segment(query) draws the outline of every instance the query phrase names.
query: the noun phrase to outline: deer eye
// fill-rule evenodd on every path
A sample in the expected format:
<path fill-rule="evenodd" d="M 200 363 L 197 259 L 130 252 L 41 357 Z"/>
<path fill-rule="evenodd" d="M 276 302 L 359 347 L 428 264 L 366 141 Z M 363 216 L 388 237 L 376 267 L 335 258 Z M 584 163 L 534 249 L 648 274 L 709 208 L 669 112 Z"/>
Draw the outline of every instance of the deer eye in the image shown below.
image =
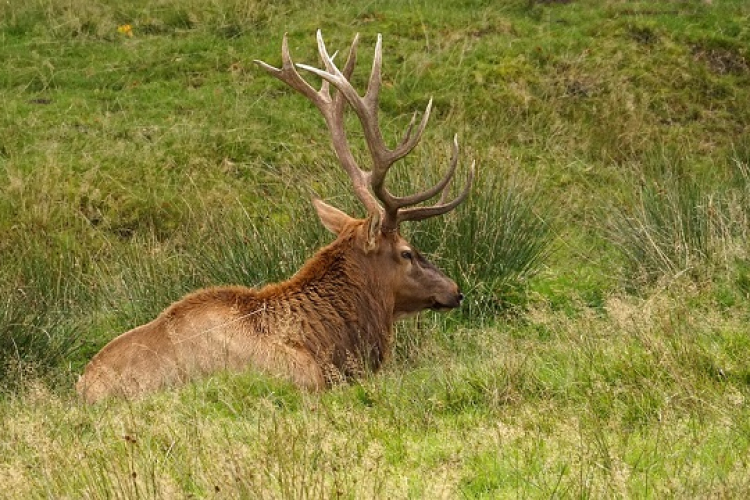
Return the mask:
<path fill-rule="evenodd" d="M 413 255 L 412 252 L 407 250 L 408 251 L 402 251 L 401 253 L 401 257 L 405 259 L 410 261 L 413 259 Z"/>

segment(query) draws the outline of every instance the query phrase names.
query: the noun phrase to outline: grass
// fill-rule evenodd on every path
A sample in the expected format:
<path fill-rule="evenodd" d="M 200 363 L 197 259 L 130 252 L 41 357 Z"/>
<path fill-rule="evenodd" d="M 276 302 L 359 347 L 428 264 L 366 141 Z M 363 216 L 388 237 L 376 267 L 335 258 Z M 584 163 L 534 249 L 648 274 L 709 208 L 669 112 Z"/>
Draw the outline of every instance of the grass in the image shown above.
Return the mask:
<path fill-rule="evenodd" d="M 642 301 L 611 299 L 607 318 L 591 315 L 573 322 L 563 313 L 536 310 L 527 319 L 527 325 L 484 330 L 458 329 L 449 341 L 438 335 L 427 360 L 406 369 L 397 365 L 357 386 L 343 387 L 321 396 L 305 395 L 286 385 L 251 374 L 222 376 L 133 404 L 109 403 L 90 408 L 38 386 L 5 400 L 3 439 L 19 455 L 10 465 L 34 464 L 40 475 L 16 471 L 14 489 L 20 497 L 50 490 L 59 495 L 97 495 L 107 492 L 119 496 L 211 495 L 218 491 L 231 496 L 447 496 L 460 492 L 467 496 L 653 496 L 657 495 L 696 496 L 710 491 L 721 496 L 737 496 L 748 486 L 744 458 L 750 445 L 741 379 L 748 374 L 741 352 L 748 340 L 716 315 L 693 317 L 671 297 L 655 297 L 644 316 Z M 463 345 L 457 353 L 449 348 Z"/>
<path fill-rule="evenodd" d="M 0 4 L 0 346 L 0 473 L 8 498 L 75 497 L 355 498 L 654 497 L 742 497 L 748 486 L 750 364 L 747 359 L 750 280 L 747 129 L 750 122 L 750 9 L 741 1 L 639 2 L 378 2 L 322 3 L 312 10 L 301 2 L 134 0 L 110 4 L 33 0 Z M 330 237 L 318 224 L 308 201 L 311 193 L 362 215 L 332 157 L 321 119 L 311 105 L 252 66 L 252 58 L 278 63 L 281 37 L 287 31 L 295 60 L 314 62 L 314 31 L 320 27 L 331 49 L 346 47 L 356 31 L 363 34 L 356 84 L 364 85 L 375 33 L 384 33 L 384 86 L 381 117 L 386 137 L 394 143 L 414 111 L 434 99 L 433 119 L 417 152 L 393 171 L 393 191 L 405 193 L 433 183 L 447 164 L 452 133 L 459 132 L 463 170 L 475 158 L 480 174 L 468 203 L 447 217 L 403 228 L 408 237 L 463 286 L 468 304 L 451 315 L 426 314 L 399 325 L 394 358 L 379 375 L 315 396 L 255 373 L 224 374 L 135 402 L 110 401 L 90 408 L 78 401 L 71 387 L 84 365 L 113 335 L 150 320 L 170 303 L 194 288 L 223 283 L 260 284 L 287 278 Z"/>
<path fill-rule="evenodd" d="M 651 278 L 669 277 L 688 272 L 697 280 L 712 276 L 719 269 L 733 268 L 737 262 L 747 258 L 744 242 L 748 225 L 747 196 L 750 190 L 744 165 L 738 165 L 738 170 L 734 175 L 737 179 L 727 185 L 714 186 L 702 179 L 696 179 L 687 174 L 667 172 L 642 181 L 636 189 L 634 204 L 619 204 L 612 219 L 611 236 L 628 263 L 631 276 Z"/>

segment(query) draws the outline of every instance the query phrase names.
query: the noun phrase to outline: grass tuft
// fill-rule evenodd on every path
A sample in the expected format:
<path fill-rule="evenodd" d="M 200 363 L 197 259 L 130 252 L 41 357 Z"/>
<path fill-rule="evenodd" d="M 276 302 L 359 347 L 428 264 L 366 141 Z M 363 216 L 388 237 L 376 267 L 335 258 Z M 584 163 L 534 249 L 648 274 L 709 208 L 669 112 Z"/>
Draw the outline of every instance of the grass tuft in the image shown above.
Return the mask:
<path fill-rule="evenodd" d="M 663 278 L 671 279 L 685 273 L 699 281 L 709 279 L 718 269 L 725 270 L 731 267 L 736 260 L 747 258 L 745 239 L 750 229 L 748 206 L 750 189 L 746 168 L 739 166 L 731 187 L 714 188 L 703 180 L 687 175 L 664 173 L 650 176 L 633 187 L 634 195 L 612 210 L 609 232 L 611 239 L 623 256 L 629 269 L 630 277 L 636 279 L 657 280 Z"/>

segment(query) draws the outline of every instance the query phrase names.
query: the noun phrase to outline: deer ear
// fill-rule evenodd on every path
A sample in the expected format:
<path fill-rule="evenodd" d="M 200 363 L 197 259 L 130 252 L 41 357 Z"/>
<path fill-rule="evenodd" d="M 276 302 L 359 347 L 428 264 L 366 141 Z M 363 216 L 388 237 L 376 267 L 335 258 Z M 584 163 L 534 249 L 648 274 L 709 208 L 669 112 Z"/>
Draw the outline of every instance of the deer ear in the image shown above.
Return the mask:
<path fill-rule="evenodd" d="M 322 223 L 328 230 L 337 235 L 341 232 L 346 224 L 355 220 L 355 219 L 338 209 L 318 199 L 313 199 L 312 202 Z"/>
<path fill-rule="evenodd" d="M 381 233 L 382 225 L 382 218 L 380 212 L 376 212 L 369 217 L 368 226 L 367 242 L 366 243 L 365 250 L 369 252 L 376 249 L 378 245 L 379 237 Z"/>

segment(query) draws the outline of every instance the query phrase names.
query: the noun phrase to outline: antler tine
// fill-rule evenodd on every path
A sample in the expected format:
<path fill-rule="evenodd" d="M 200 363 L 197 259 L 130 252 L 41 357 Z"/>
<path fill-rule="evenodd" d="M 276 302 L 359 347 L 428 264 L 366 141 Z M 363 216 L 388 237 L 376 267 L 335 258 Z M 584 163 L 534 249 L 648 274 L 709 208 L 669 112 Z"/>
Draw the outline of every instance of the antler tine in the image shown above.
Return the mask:
<path fill-rule="evenodd" d="M 340 92 L 344 94 L 347 100 L 354 106 L 353 100 L 361 100 L 355 89 L 351 85 L 348 80 L 346 75 L 339 70 L 327 52 L 321 31 L 318 29 L 317 36 L 319 54 L 326 69 L 321 69 L 305 64 L 297 63 L 296 67 L 310 72 L 333 84 Z M 353 71 L 355 59 L 351 57 L 351 50 L 350 57 L 347 61 L 345 70 Z M 352 45 L 352 50 L 356 51 L 356 47 L 358 43 L 358 34 Z M 349 67 L 351 61 L 351 69 Z"/>
<path fill-rule="evenodd" d="M 328 101 L 330 101 L 326 85 L 319 93 L 303 79 L 296 70 L 289 51 L 287 35 L 285 32 L 282 42 L 282 68 L 277 68 L 266 63 L 260 60 L 253 61 L 270 74 L 293 88 L 302 94 L 310 100 L 322 111 Z"/>
<path fill-rule="evenodd" d="M 450 202 L 445 203 L 445 201 L 447 191 L 444 191 L 438 204 L 430 207 L 414 207 L 401 209 L 398 213 L 398 223 L 406 221 L 416 221 L 444 214 L 454 209 L 465 200 L 469 193 L 475 176 L 475 161 L 472 161 L 467 182 L 461 194 Z"/>
<path fill-rule="evenodd" d="M 337 68 L 333 62 L 333 57 L 329 56 L 323 39 L 321 30 L 318 28 L 316 36 L 318 48 L 319 53 L 322 61 L 325 67 L 327 72 L 334 74 L 338 72 Z"/>
<path fill-rule="evenodd" d="M 369 107 L 376 113 L 378 104 L 381 81 L 382 65 L 382 35 L 378 34 L 373 60 L 373 62 L 370 79 L 368 83 L 368 88 L 365 95 L 365 99 L 367 102 Z"/>
<path fill-rule="evenodd" d="M 448 170 L 440 182 L 425 191 L 411 195 L 402 197 L 393 197 L 393 201 L 400 207 L 405 207 L 414 205 L 423 202 L 432 198 L 442 192 L 441 198 L 438 204 L 442 204 L 446 201 L 448 189 L 455 172 L 457 166 L 459 149 L 457 135 L 454 135 L 452 150 L 452 154 Z"/>
<path fill-rule="evenodd" d="M 343 74 L 347 80 L 351 78 L 354 69 L 356 64 L 357 56 L 357 49 L 359 41 L 359 33 L 357 33 L 350 47 L 344 67 Z"/>
<path fill-rule="evenodd" d="M 394 149 L 393 153 L 394 161 L 402 158 L 409 154 L 418 144 L 428 123 L 430 116 L 433 102 L 433 98 L 430 98 L 415 134 L 411 136 L 416 117 L 416 111 L 414 114 L 400 144 Z"/>
<path fill-rule="evenodd" d="M 357 50 L 359 39 L 359 34 L 357 33 L 354 38 L 350 47 L 342 74 L 346 80 L 350 80 L 356 65 L 357 55 Z M 337 116 L 340 115 L 339 119 L 343 122 L 343 114 L 346 101 L 341 92 L 337 92 L 334 97 L 334 111 Z M 328 80 L 323 80 L 324 84 L 328 85 L 329 84 Z M 333 59 L 336 54 L 330 58 Z"/>
<path fill-rule="evenodd" d="M 447 201 L 451 183 L 453 179 L 453 175 L 457 164 L 459 151 L 458 142 L 458 134 L 454 134 L 452 153 L 450 165 L 450 178 L 442 192 L 441 196 L 438 202 L 438 205 L 445 204 Z"/>

